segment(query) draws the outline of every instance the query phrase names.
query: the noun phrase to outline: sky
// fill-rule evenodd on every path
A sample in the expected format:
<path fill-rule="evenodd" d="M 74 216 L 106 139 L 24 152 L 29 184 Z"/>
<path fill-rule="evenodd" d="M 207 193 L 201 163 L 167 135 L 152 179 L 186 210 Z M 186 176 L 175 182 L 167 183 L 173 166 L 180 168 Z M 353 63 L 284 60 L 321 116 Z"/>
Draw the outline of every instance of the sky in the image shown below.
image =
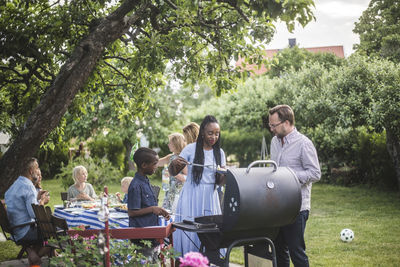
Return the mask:
<path fill-rule="evenodd" d="M 288 47 L 288 38 L 296 38 L 296 43 L 300 48 L 326 46 L 330 46 L 343 45 L 345 56 L 349 56 L 353 52 L 353 44 L 359 43 L 359 36 L 351 31 L 354 29 L 354 23 L 357 22 L 363 11 L 366 10 L 370 1 L 368 0 L 339 0 L 335 1 L 329 0 L 314 0 L 315 6 L 313 10 L 316 20 L 308 23 L 303 29 L 301 25 L 296 25 L 296 29 L 293 33 L 289 33 L 284 23 L 276 24 L 276 32 L 272 41 L 266 45 L 267 49 L 282 49 Z"/>

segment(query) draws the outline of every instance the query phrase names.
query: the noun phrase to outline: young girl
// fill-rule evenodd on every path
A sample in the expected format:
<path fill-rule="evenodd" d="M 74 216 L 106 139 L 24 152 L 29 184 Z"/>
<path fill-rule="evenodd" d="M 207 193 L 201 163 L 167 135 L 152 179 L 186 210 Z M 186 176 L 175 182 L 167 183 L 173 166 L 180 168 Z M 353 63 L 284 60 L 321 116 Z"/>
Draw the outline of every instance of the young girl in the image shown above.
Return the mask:
<path fill-rule="evenodd" d="M 73 178 L 75 182 L 75 184 L 69 187 L 68 192 L 68 200 L 75 198 L 75 199 L 79 200 L 83 200 L 94 201 L 97 196 L 94 190 L 92 185 L 89 183 L 87 183 L 88 172 L 84 166 L 76 166 L 73 170 Z"/>
<path fill-rule="evenodd" d="M 204 167 L 189 165 L 185 167 L 182 172 L 187 174 L 187 180 L 184 184 L 176 210 L 175 222 L 180 222 L 184 220 L 188 220 L 193 221 L 195 217 L 201 216 L 221 214 L 221 208 L 216 186 L 222 183 L 223 178 L 220 174 L 216 172 L 217 166 L 225 167 L 226 163 L 224 151 L 220 147 L 220 127 L 215 117 L 208 115 L 204 119 L 200 127 L 200 131 L 196 143 L 189 144 L 181 151 L 180 156 L 189 163 L 194 163 L 202 165 L 213 165 L 215 168 Z M 195 232 L 187 232 L 177 229 L 174 233 L 174 249 L 182 255 L 190 251 L 199 251 L 200 245 L 200 240 Z M 178 157 L 172 164 L 180 160 Z"/>
<path fill-rule="evenodd" d="M 176 176 L 170 176 L 169 183 L 169 190 L 165 192 L 164 200 L 162 207 L 167 210 L 169 210 L 173 213 L 175 213 L 176 205 L 179 198 L 179 194 L 186 179 L 185 175 L 181 174 L 177 174 Z M 186 145 L 186 143 L 183 135 L 179 133 L 174 133 L 168 136 L 169 140 L 168 146 L 170 151 L 172 153 L 164 157 L 159 160 L 158 166 L 163 166 L 166 164 L 170 165 L 170 162 L 178 156 Z"/>

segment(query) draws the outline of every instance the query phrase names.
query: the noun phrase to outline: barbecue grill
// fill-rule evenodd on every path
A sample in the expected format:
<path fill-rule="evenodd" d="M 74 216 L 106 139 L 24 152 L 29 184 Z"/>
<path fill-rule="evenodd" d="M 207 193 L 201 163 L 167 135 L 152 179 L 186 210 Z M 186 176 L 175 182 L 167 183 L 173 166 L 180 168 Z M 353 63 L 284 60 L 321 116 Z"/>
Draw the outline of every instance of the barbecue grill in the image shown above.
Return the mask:
<path fill-rule="evenodd" d="M 222 207 L 222 215 L 196 217 L 193 221 L 184 220 L 183 222 L 174 223 L 173 226 L 184 231 L 196 232 L 201 242 L 200 252 L 207 256 L 210 262 L 218 266 L 229 266 L 229 255 L 232 248 L 236 246 L 245 246 L 245 265 L 248 266 L 247 258 L 249 253 L 270 260 L 276 267 L 275 249 L 272 240 L 278 235 L 279 227 L 292 223 L 300 211 L 301 203 L 301 193 L 299 181 L 293 171 L 286 167 L 278 167 L 274 161 L 255 161 L 246 168 L 235 168 L 226 170 L 226 185 Z M 219 254 L 220 248 L 227 248 L 225 259 Z M 254 165 L 264 164 L 264 167 L 254 168 Z M 267 165 L 272 165 L 272 167 L 265 167 Z"/>

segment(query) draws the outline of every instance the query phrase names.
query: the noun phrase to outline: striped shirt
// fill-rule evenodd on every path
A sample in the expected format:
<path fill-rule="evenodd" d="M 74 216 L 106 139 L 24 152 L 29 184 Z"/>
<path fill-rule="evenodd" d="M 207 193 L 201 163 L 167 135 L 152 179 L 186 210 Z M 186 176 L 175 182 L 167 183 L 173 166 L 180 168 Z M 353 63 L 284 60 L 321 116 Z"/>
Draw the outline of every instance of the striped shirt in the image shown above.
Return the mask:
<path fill-rule="evenodd" d="M 292 169 L 296 175 L 301 185 L 302 202 L 301 211 L 306 210 L 310 210 L 311 202 L 311 193 L 312 183 L 320 180 L 321 174 L 320 167 L 316 150 L 311 140 L 304 135 L 300 133 L 294 128 L 292 132 L 291 132 L 283 138 L 283 146 L 281 139 L 274 136 L 271 141 L 271 160 L 273 160 L 281 167 L 288 167 Z"/>

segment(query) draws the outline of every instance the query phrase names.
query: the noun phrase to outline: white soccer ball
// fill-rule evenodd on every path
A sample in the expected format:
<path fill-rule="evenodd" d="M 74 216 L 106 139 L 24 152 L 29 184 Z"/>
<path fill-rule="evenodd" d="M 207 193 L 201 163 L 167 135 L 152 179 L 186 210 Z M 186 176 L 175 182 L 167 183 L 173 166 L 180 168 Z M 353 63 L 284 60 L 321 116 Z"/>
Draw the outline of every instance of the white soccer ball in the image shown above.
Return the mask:
<path fill-rule="evenodd" d="M 352 230 L 350 229 L 343 229 L 340 234 L 340 237 L 342 241 L 347 242 L 351 242 L 354 238 L 354 234 Z"/>

